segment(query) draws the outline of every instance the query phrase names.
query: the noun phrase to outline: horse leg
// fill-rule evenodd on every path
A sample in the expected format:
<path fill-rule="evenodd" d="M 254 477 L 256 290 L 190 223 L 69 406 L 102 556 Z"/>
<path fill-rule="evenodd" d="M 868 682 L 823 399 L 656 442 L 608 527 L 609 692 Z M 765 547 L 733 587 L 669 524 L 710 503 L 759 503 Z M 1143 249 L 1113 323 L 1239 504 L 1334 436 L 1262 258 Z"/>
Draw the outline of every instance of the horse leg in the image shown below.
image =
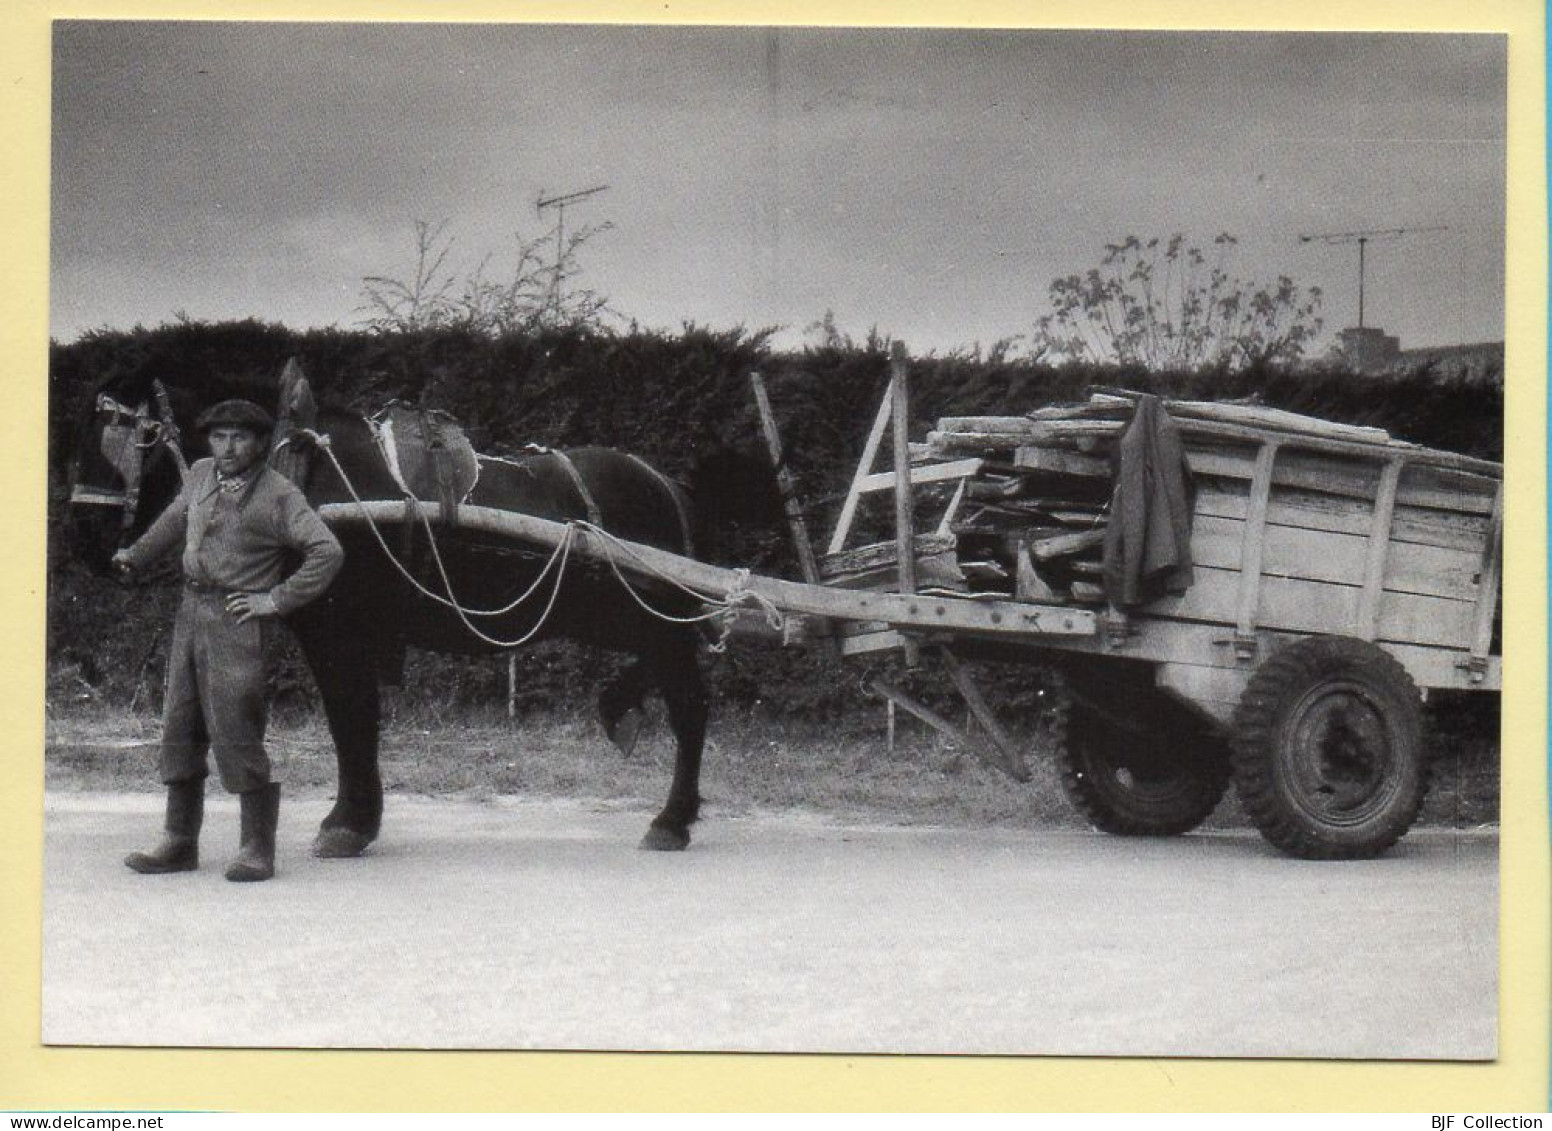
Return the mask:
<path fill-rule="evenodd" d="M 335 804 L 322 822 L 313 846 L 313 854 L 324 859 L 360 856 L 379 833 L 383 808 L 383 793 L 378 760 L 380 698 L 370 634 L 359 624 L 345 624 L 333 617 L 308 617 L 305 609 L 292 624 L 318 688 L 336 751 L 338 782 Z"/>
<path fill-rule="evenodd" d="M 598 698 L 600 717 L 607 736 L 625 758 L 629 758 L 633 752 L 645 719 L 643 700 L 649 682 L 646 670 L 640 659 L 633 659 L 624 670 L 602 688 Z"/>
<path fill-rule="evenodd" d="M 677 745 L 674 775 L 666 804 L 652 822 L 639 847 L 644 849 L 665 851 L 682 850 L 690 844 L 690 827 L 698 817 L 700 804 L 699 783 L 706 726 L 709 713 L 708 697 L 697 653 L 697 640 L 693 633 L 680 632 L 669 647 L 654 655 L 653 675 L 665 702 Z"/>

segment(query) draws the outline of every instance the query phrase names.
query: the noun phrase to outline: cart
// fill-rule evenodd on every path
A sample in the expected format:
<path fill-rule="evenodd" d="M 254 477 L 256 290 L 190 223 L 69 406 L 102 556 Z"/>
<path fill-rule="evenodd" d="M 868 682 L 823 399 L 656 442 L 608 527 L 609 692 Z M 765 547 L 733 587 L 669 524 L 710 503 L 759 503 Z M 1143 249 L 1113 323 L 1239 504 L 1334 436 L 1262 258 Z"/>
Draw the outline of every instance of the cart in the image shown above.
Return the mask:
<path fill-rule="evenodd" d="M 1028 778 L 1020 750 L 998 722 L 963 661 L 982 659 L 1038 661 L 1060 667 L 1071 699 L 1058 754 L 1065 793 L 1098 829 L 1122 835 L 1173 835 L 1195 828 L 1213 811 L 1232 782 L 1251 821 L 1272 844 L 1297 857 L 1331 859 L 1377 856 L 1413 825 L 1426 794 L 1430 761 L 1424 738 L 1423 698 L 1434 690 L 1496 692 L 1502 687 L 1498 639 L 1503 501 L 1502 465 L 1332 427 L 1311 432 L 1288 426 L 1287 414 L 1261 413 L 1254 423 L 1177 420 L 1195 489 L 1190 512 L 1191 584 L 1184 590 L 1123 609 L 1092 584 L 1057 592 L 1028 565 L 1022 546 L 1007 593 L 944 588 L 934 567 L 953 554 L 955 522 L 992 469 L 1018 471 L 1021 460 L 1060 476 L 1088 457 L 1012 444 L 997 457 L 949 458 L 907 437 L 906 358 L 896 351 L 892 379 L 825 553 L 815 555 L 783 472 L 803 582 L 715 566 L 611 536 L 586 523 L 565 524 L 466 504 L 457 507 L 458 526 L 607 561 L 623 574 L 691 589 L 748 625 L 775 624 L 783 640 L 836 648 L 845 657 L 937 649 L 981 730 L 971 740 L 1016 778 Z M 859 507 L 874 492 L 894 500 L 894 539 L 848 550 Z M 321 507 L 327 521 L 405 521 L 406 503 L 368 502 Z M 874 690 L 931 725 L 965 738 L 963 731 L 892 685 L 875 680 Z M 918 530 L 924 496 L 948 500 L 935 526 Z M 755 387 L 775 456 L 780 445 L 757 377 Z M 883 470 L 873 469 L 889 431 L 894 455 Z M 435 522 L 440 504 L 414 502 Z M 1099 429 L 1066 428 L 1079 439 Z"/>

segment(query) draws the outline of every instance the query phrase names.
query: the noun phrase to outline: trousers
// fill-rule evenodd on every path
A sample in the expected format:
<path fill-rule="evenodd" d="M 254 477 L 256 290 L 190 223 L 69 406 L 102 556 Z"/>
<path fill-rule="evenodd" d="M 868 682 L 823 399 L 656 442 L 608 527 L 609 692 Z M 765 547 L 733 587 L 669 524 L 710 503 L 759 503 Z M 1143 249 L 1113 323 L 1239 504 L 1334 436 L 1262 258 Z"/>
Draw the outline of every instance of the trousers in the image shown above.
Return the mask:
<path fill-rule="evenodd" d="M 187 587 L 175 623 L 168 664 L 159 770 L 166 784 L 203 779 L 209 774 L 208 757 L 213 756 L 224 789 L 234 793 L 247 792 L 268 785 L 272 768 L 263 742 L 268 710 L 264 661 L 264 626 L 257 618 L 241 624 L 225 609 L 225 591 Z"/>

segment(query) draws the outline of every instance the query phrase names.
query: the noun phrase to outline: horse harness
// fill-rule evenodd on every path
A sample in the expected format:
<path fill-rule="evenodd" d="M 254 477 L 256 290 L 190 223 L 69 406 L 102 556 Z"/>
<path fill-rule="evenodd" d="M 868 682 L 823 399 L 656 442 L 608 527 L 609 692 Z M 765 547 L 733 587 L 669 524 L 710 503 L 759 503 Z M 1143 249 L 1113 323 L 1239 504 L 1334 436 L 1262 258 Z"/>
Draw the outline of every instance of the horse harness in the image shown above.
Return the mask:
<path fill-rule="evenodd" d="M 633 453 L 623 452 L 625 456 L 654 477 L 662 486 L 674 504 L 681 529 L 684 545 L 684 554 L 689 557 L 695 557 L 695 551 L 691 522 L 682 492 L 669 478 L 656 468 Z"/>
<path fill-rule="evenodd" d="M 125 483 L 122 489 L 73 483 L 69 500 L 71 504 L 118 506 L 123 507 L 122 530 L 129 531 L 137 516 L 145 467 L 157 449 L 164 449 L 173 456 L 181 481 L 187 477 L 188 467 L 181 445 L 181 434 L 175 421 L 167 391 L 160 381 L 152 382 L 152 398 L 131 408 L 106 393 L 99 393 L 95 405 L 98 414 L 110 414 L 111 420 L 103 426 L 100 452 Z"/>
<path fill-rule="evenodd" d="M 684 544 L 684 554 L 694 557 L 694 548 L 690 518 L 680 491 L 675 486 L 663 473 L 633 453 L 621 453 L 658 482 L 674 505 Z M 538 451 L 553 458 L 569 477 L 587 512 L 587 519 L 594 526 L 604 529 L 602 512 L 574 462 L 562 450 L 543 448 Z"/>

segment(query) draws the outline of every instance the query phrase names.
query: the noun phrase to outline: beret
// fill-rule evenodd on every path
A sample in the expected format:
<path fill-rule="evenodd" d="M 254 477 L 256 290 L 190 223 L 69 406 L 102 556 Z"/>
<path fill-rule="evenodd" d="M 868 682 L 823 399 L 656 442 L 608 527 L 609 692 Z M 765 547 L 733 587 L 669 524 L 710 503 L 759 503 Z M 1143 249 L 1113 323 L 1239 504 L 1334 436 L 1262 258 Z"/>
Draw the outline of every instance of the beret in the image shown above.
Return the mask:
<path fill-rule="evenodd" d="M 197 420 L 197 428 L 202 433 L 218 427 L 243 428 L 265 435 L 273 433 L 274 423 L 269 413 L 255 403 L 240 399 L 233 399 L 218 403 L 205 411 Z"/>

